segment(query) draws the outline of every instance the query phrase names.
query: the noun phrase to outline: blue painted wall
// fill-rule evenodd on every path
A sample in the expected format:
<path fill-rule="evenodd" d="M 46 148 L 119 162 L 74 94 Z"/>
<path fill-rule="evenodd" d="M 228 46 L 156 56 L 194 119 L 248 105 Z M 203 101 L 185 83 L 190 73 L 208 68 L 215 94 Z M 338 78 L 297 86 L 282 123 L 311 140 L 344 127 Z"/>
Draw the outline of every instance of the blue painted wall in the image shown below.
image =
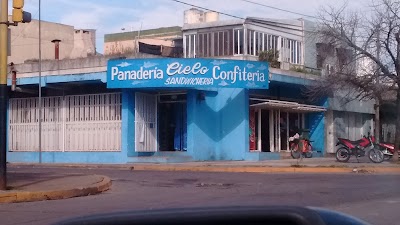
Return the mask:
<path fill-rule="evenodd" d="M 188 153 L 192 156 L 194 160 L 217 160 L 217 148 L 219 128 L 218 113 L 216 110 L 216 99 L 217 91 L 209 91 L 189 90 L 187 96 L 187 120 L 188 128 L 187 132 L 188 144 Z M 204 100 L 199 99 L 199 95 L 204 94 Z"/>
<path fill-rule="evenodd" d="M 313 151 L 321 152 L 323 155 L 324 151 L 325 133 L 324 128 L 325 124 L 324 113 L 311 113 L 306 117 L 308 117 L 307 124 L 308 122 L 308 127 L 310 131 L 310 140 L 314 142 L 312 144 L 313 148 Z"/>
<path fill-rule="evenodd" d="M 310 139 L 315 142 L 312 143 L 315 152 L 316 151 L 321 152 L 321 155 L 325 154 L 325 115 L 322 111 L 318 113 L 311 113 L 306 116 L 306 124 L 308 124 L 308 128 L 310 129 Z M 320 106 L 328 107 L 328 99 L 322 99 L 316 104 Z"/>
<path fill-rule="evenodd" d="M 248 123 L 248 91 L 244 89 L 218 89 L 218 91 L 206 91 L 192 90 L 188 92 L 188 153 L 192 156 L 194 160 L 243 160 L 247 151 L 249 138 Z M 198 95 L 204 92 L 205 100 L 199 100 Z"/>
<path fill-rule="evenodd" d="M 42 162 L 45 163 L 126 163 L 127 159 L 126 152 L 120 152 L 42 152 Z M 39 162 L 39 156 L 38 152 L 8 152 L 7 158 L 9 162 L 24 162 L 35 163 Z"/>
<path fill-rule="evenodd" d="M 48 84 L 53 83 L 77 82 L 90 81 L 100 81 L 104 83 L 106 83 L 106 72 L 94 72 L 92 73 L 76 74 L 64 75 L 60 75 L 44 76 L 41 78 L 42 82 L 42 86 L 45 87 L 47 83 Z M 17 78 L 17 85 L 21 85 L 38 84 L 39 80 L 38 75 L 36 75 L 36 77 Z M 7 82 L 8 86 L 11 86 L 11 79 L 8 79 Z"/>
<path fill-rule="evenodd" d="M 219 159 L 224 160 L 244 160 L 246 151 L 248 153 L 249 145 L 249 125 L 248 121 L 249 115 L 249 99 L 248 90 L 244 89 L 220 89 L 218 95 L 218 109 L 221 127 L 219 137 L 220 135 L 219 152 Z"/>
<path fill-rule="evenodd" d="M 124 89 L 122 92 L 122 129 L 121 146 L 123 151 L 126 152 L 128 156 L 134 156 L 135 154 L 135 139 L 134 141 L 135 133 L 135 98 L 135 94 L 133 90 L 131 89 Z"/>

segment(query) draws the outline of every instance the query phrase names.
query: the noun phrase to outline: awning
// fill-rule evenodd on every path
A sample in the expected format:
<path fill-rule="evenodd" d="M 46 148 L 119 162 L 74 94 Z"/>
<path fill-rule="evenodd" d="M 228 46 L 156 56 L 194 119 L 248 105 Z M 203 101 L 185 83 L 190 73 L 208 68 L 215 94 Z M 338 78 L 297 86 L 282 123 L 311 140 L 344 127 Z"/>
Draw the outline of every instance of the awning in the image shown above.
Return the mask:
<path fill-rule="evenodd" d="M 301 104 L 294 102 L 284 101 L 274 100 L 255 98 L 250 98 L 250 100 L 259 101 L 260 101 L 260 103 L 256 103 L 249 106 L 251 107 L 259 109 L 278 109 L 291 112 L 325 112 L 326 108 L 325 107 L 317 106 L 313 105 Z"/>

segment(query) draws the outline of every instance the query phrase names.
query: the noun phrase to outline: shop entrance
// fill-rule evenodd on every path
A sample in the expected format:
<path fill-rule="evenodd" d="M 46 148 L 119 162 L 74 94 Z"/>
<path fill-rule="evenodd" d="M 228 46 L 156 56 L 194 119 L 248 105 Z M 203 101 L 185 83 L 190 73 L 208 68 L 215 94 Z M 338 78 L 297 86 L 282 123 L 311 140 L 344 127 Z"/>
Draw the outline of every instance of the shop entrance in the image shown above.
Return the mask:
<path fill-rule="evenodd" d="M 306 129 L 305 122 L 305 113 L 310 112 L 322 112 L 326 110 L 325 108 L 317 106 L 307 105 L 291 102 L 273 100 L 263 99 L 251 98 L 252 103 L 250 107 L 250 121 L 255 120 L 255 136 L 249 139 L 257 142 L 255 143 L 250 143 L 250 150 L 266 152 L 272 152 L 289 151 L 289 138 L 297 132 L 298 134 L 302 129 Z"/>
<path fill-rule="evenodd" d="M 187 151 L 187 130 L 186 93 L 179 93 L 167 92 L 155 94 L 155 93 L 137 93 L 135 95 L 135 151 L 138 152 L 174 151 Z"/>
<path fill-rule="evenodd" d="M 159 151 L 187 151 L 187 116 L 186 97 L 186 93 L 163 93 L 158 95 L 158 135 Z"/>
<path fill-rule="evenodd" d="M 264 152 L 272 152 L 282 150 L 288 150 L 289 137 L 293 135 L 292 133 L 296 130 L 304 128 L 304 114 L 302 113 L 284 112 L 279 110 L 255 109 L 256 126 L 256 130 L 255 134 L 257 142 L 257 150 Z"/>

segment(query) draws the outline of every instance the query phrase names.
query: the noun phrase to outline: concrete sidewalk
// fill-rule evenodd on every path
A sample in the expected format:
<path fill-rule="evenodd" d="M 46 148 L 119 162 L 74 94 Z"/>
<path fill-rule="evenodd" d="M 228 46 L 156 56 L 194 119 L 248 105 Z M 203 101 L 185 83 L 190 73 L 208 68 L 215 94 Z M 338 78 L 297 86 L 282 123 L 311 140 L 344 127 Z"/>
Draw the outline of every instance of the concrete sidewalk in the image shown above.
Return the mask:
<path fill-rule="evenodd" d="M 0 203 L 23 202 L 62 199 L 96 194 L 108 190 L 111 185 L 111 181 L 109 177 L 98 175 L 63 174 L 43 173 L 24 173 L 8 172 L 7 176 L 8 178 L 8 184 L 9 190 L 5 191 L 0 191 Z"/>
<path fill-rule="evenodd" d="M 210 172 L 247 172 L 270 173 L 349 173 L 400 173 L 400 164 L 397 164 L 388 162 L 378 163 L 378 164 L 370 162 L 365 157 L 360 159 L 359 163 L 353 158 L 347 163 L 342 163 L 338 162 L 333 158 L 317 158 L 297 160 L 293 159 L 275 160 L 251 162 L 252 161 L 224 161 L 202 162 L 168 163 L 163 164 L 153 163 L 110 164 L 27 164 L 10 164 L 14 166 L 53 167 L 87 168 L 120 169 L 126 170 L 124 169 L 139 171 L 187 171 Z"/>

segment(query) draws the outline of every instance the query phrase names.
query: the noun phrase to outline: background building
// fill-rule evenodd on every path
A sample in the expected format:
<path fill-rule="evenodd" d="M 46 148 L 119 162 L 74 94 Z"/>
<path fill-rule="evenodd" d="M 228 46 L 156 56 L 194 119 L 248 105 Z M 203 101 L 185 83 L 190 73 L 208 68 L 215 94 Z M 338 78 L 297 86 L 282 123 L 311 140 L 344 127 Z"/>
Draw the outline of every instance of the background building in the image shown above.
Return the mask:
<path fill-rule="evenodd" d="M 151 49 L 151 46 L 155 46 L 152 48 L 162 47 L 182 47 L 182 32 L 180 26 L 175 26 L 171 27 L 167 27 L 137 31 L 123 32 L 122 33 L 106 34 L 104 36 L 104 55 L 115 55 L 131 53 L 135 53 L 140 42 L 141 43 L 148 46 L 147 47 Z"/>
<path fill-rule="evenodd" d="M 42 59 L 45 60 L 55 59 L 56 57 L 54 40 L 59 40 L 59 59 L 70 59 L 87 57 L 96 54 L 95 39 L 96 41 L 96 31 L 91 29 L 85 30 L 76 29 L 72 26 L 56 23 L 42 21 Z M 28 60 L 37 61 L 39 57 L 38 51 L 39 37 L 38 20 L 32 20 L 32 23 L 21 23 L 14 27 L 15 26 L 10 27 L 11 35 L 11 56 L 9 56 L 8 61 L 17 64 L 23 63 Z"/>

